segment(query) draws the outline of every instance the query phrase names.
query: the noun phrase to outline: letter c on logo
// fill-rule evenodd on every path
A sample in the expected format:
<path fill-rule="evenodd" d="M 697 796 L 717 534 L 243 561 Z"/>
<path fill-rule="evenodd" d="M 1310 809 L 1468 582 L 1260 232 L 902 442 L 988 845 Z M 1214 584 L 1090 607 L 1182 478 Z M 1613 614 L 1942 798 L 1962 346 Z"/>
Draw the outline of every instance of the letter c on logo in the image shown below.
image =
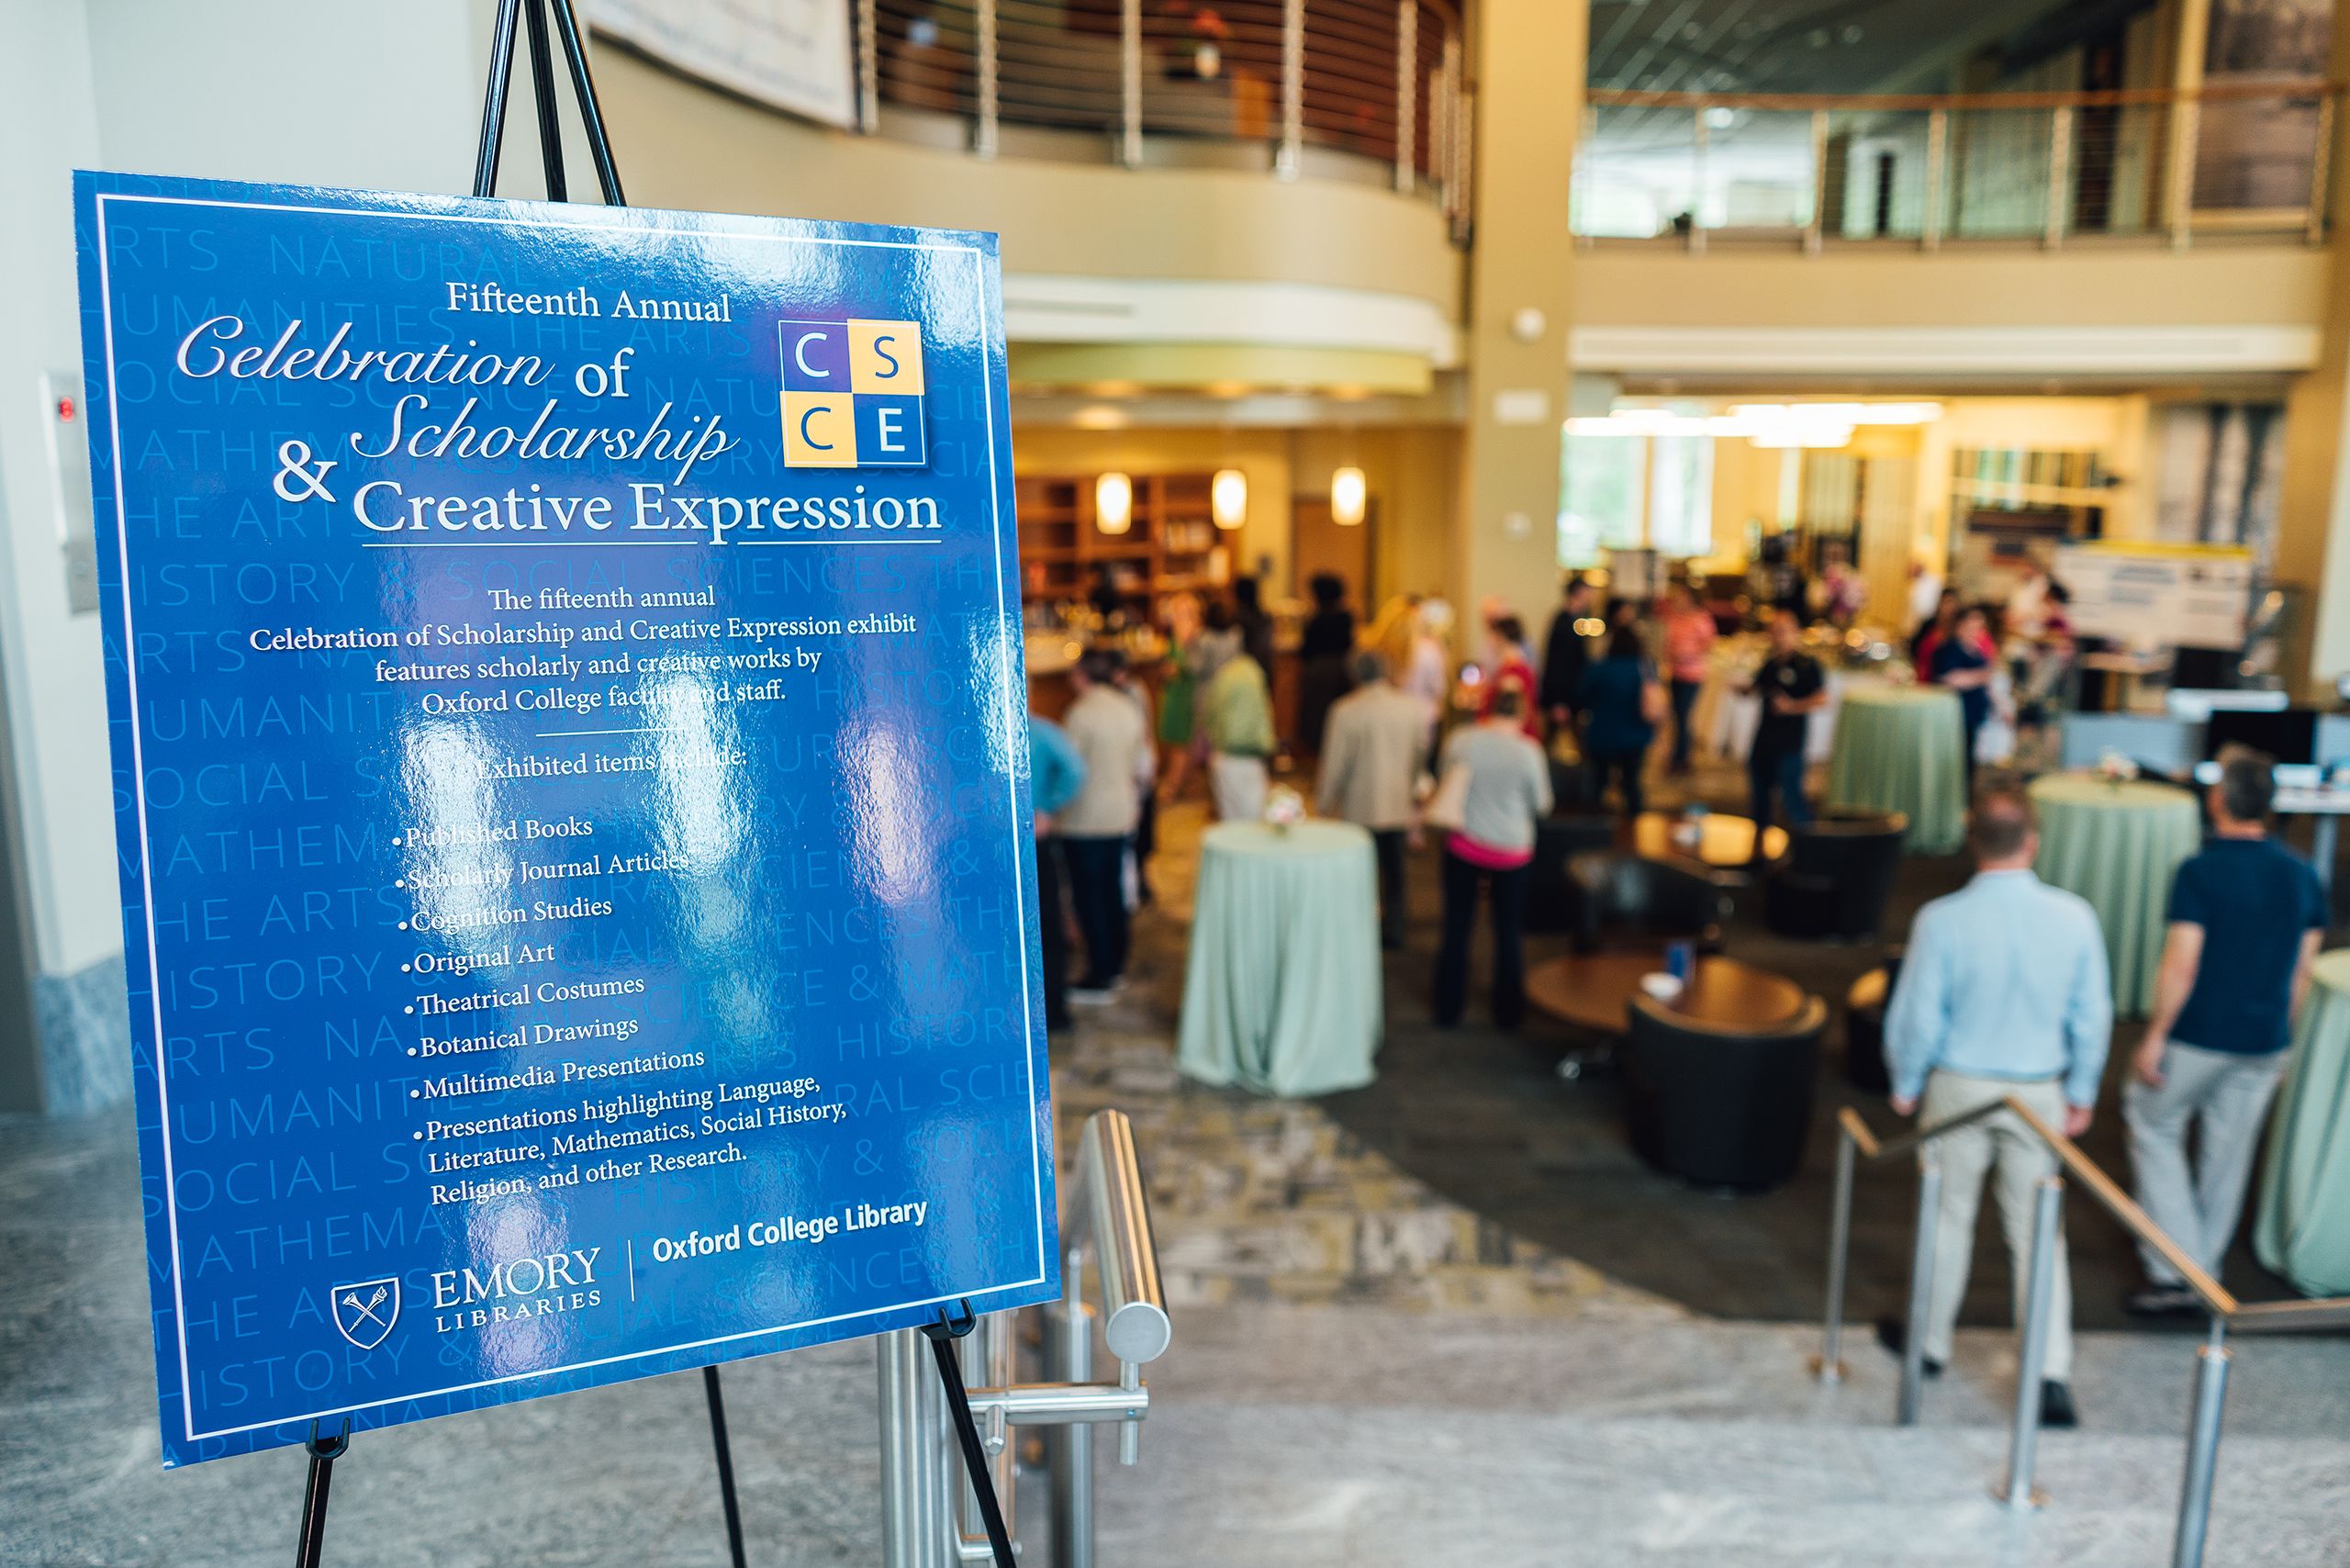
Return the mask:
<path fill-rule="evenodd" d="M 829 370 L 822 370 L 810 364 L 805 356 L 805 347 L 811 341 L 824 341 L 830 336 L 827 331 L 804 332 L 795 341 L 793 352 L 798 369 L 804 375 L 816 379 L 830 379 Z"/>
<path fill-rule="evenodd" d="M 827 406 L 819 406 L 804 409 L 800 423 L 800 432 L 802 442 L 813 451 L 828 452 L 834 449 L 834 443 L 818 441 L 810 433 L 809 425 L 811 420 L 820 414 L 835 411 Z"/>

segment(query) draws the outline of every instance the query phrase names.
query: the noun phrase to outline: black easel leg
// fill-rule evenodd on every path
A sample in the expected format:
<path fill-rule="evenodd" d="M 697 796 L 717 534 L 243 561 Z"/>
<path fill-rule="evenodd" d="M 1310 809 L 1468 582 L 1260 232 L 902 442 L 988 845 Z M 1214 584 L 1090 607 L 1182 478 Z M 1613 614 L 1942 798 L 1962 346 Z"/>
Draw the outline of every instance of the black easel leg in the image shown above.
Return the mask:
<path fill-rule="evenodd" d="M 985 1523 L 997 1568 L 1017 1568 L 1017 1560 L 992 1480 L 992 1473 L 973 1417 L 953 1340 L 969 1334 L 976 1322 L 966 1301 L 959 1317 L 950 1317 L 942 1308 L 939 1322 L 922 1327 L 930 1343 L 963 1455 L 966 1470 Z"/>
<path fill-rule="evenodd" d="M 550 0 L 557 30 L 570 72 L 587 137 L 605 204 L 612 206 L 626 205 L 581 39 L 572 0 Z"/>
<path fill-rule="evenodd" d="M 494 196 L 519 11 L 519 0 L 500 0 L 494 28 L 484 116 L 472 194 L 476 196 Z"/>
<path fill-rule="evenodd" d="M 323 1439 L 315 1421 L 305 1447 L 309 1458 L 308 1479 L 297 1540 L 297 1568 L 319 1568 L 322 1559 L 323 1536 L 334 1461 L 348 1450 L 352 1423 L 346 1418 L 338 1436 Z"/>
<path fill-rule="evenodd" d="M 714 1365 L 702 1369 L 725 1523 L 733 1568 L 745 1568 L 744 1545 L 719 1372 Z"/>
<path fill-rule="evenodd" d="M 560 202 L 567 199 L 566 185 L 544 0 L 524 0 L 528 41 L 540 140 L 548 200 Z"/>

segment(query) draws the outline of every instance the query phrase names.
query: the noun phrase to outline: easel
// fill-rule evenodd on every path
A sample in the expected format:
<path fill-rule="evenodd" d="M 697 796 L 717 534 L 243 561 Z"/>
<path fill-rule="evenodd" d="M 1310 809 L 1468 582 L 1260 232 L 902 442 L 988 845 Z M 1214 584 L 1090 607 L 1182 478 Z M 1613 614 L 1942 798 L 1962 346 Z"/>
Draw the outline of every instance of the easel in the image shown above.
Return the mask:
<path fill-rule="evenodd" d="M 626 206 L 571 0 L 498 0 L 473 188 L 475 197 L 494 196 L 519 23 L 525 22 L 547 200 L 568 200 L 549 36 L 549 11 L 563 50 L 605 205 Z M 930 1339 L 971 1484 L 986 1525 L 997 1568 L 1016 1568 L 1016 1560 L 952 1341 L 970 1333 L 976 1321 L 967 1300 L 921 1330 Z M 348 1451 L 352 1427 L 346 1417 L 338 1435 L 325 1438 L 315 1421 L 305 1445 L 309 1469 L 297 1539 L 297 1568 L 321 1568 L 325 1520 L 334 1462 Z M 719 1370 L 711 1364 L 702 1372 L 732 1568 L 746 1568 L 744 1535 Z"/>

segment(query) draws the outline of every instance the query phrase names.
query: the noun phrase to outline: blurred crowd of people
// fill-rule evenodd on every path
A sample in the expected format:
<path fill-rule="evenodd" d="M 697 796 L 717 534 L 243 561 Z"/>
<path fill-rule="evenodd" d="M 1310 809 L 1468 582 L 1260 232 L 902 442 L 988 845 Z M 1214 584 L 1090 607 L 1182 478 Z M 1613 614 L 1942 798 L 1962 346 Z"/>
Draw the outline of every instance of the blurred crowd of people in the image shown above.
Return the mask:
<path fill-rule="evenodd" d="M 1071 1002 L 1105 1001 L 1124 983 L 1129 909 L 1147 899 L 1158 803 L 1203 789 L 1219 821 L 1262 818 L 1278 771 L 1312 765 L 1316 809 L 1367 829 L 1377 850 L 1383 943 L 1401 946 L 1407 849 L 1433 833 L 1439 846 L 1445 913 L 1437 986 L 1439 1018 L 1457 1018 L 1478 909 L 1491 912 L 1497 1016 L 1516 1015 L 1524 890 L 1539 819 L 1553 811 L 1643 812 L 1651 770 L 1684 776 L 1695 766 L 1699 703 L 1724 636 L 1759 622 L 1761 660 L 1726 683 L 1757 706 L 1744 762 L 1751 814 L 1759 826 L 1811 821 L 1805 780 L 1812 716 L 1829 703 L 1828 677 L 1809 630 L 1851 628 L 1867 610 L 1866 584 L 1833 548 L 1815 577 L 1767 554 L 1732 601 L 1712 602 L 1699 581 L 1667 580 L 1654 596 L 1607 595 L 1598 580 L 1570 573 L 1538 651 L 1525 622 L 1498 597 L 1481 605 L 1474 657 L 1453 660 L 1454 610 L 1441 598 L 1399 594 L 1362 619 L 1336 575 L 1314 576 L 1295 640 L 1294 698 L 1285 733 L 1275 702 L 1276 624 L 1253 578 L 1237 578 L 1226 594 L 1172 594 L 1160 604 L 1165 653 L 1144 671 L 1114 647 L 1090 648 L 1069 677 L 1072 700 L 1059 725 L 1037 721 L 1036 815 L 1056 905 L 1063 887 L 1085 950 Z M 1917 679 L 1950 687 L 1960 697 L 1970 770 L 1995 720 L 2009 737 L 2044 721 L 2072 650 L 2064 590 L 2035 567 L 2003 608 L 1969 604 L 1925 566 L 1914 570 L 1906 649 Z"/>
<path fill-rule="evenodd" d="M 1820 653 L 1838 647 L 1866 604 L 1858 577 L 1834 558 L 1816 581 L 1765 574 L 1724 614 L 1695 582 L 1668 581 L 1652 599 L 1606 596 L 1596 582 L 1570 576 L 1538 652 L 1521 618 L 1498 599 L 1482 604 L 1474 658 L 1451 660 L 1452 610 L 1440 599 L 1399 596 L 1360 622 L 1338 578 L 1316 577 L 1297 642 L 1294 717 L 1285 736 L 1274 716 L 1272 623 L 1254 591 L 1169 603 L 1165 663 L 1147 683 L 1114 649 L 1088 650 L 1069 679 L 1073 696 L 1061 723 L 1034 723 L 1040 884 L 1049 912 L 1065 897 L 1084 951 L 1071 1002 L 1104 1001 L 1123 983 L 1131 905 L 1144 899 L 1157 805 L 1203 777 L 1219 819 L 1250 823 L 1264 815 L 1275 759 L 1315 760 L 1313 799 L 1321 813 L 1364 828 L 1374 845 L 1382 946 L 1403 947 L 1409 849 L 1432 844 L 1440 879 L 1441 932 L 1433 978 L 1433 1021 L 1449 1027 L 1467 1011 L 1472 944 L 1481 914 L 1491 928 L 1493 1022 L 1514 1029 L 1525 1017 L 1524 913 L 1542 820 L 1556 811 L 1642 812 L 1649 774 L 1691 771 L 1700 691 L 1716 681 L 1755 702 L 1745 763 L 1754 823 L 1804 825 L 1810 718 L 1830 700 Z M 1936 1124 L 2017 1098 L 2069 1137 L 2085 1133 L 2095 1113 L 2113 1018 L 2105 940 L 2092 906 L 2036 879 L 2036 808 L 2019 774 L 2001 767 L 1972 789 L 1989 725 L 2045 723 L 2075 648 L 2065 590 L 2035 566 L 2002 606 L 1965 601 L 1928 569 L 1915 572 L 1897 677 L 1952 689 L 1964 724 L 1975 877 L 1918 915 L 1887 1004 L 1884 1046 L 1894 1108 Z M 2147 1282 L 2124 1304 L 2143 1316 L 2188 1316 L 2199 1309 L 2180 1260 L 2214 1277 L 2238 1225 L 2252 1159 L 2331 910 L 2311 867 L 2270 837 L 2274 759 L 2232 747 L 2208 796 L 2211 842 L 2175 873 L 2155 1002 L 2121 1100 L 2141 1200 L 2180 1249 L 2143 1249 Z M 1944 1138 L 1934 1279 L 1919 1347 L 1929 1376 L 1949 1361 L 1983 1190 L 1991 1188 L 2021 1282 L 2036 1185 L 2056 1167 L 2047 1145 L 2005 1116 L 1985 1116 Z M 2060 1242 L 2039 1406 L 2044 1424 L 2072 1426 L 2070 1293 Z M 1046 920 L 1048 994 L 1066 968 L 1061 919 Z M 1849 639 L 1882 661 L 1883 628 Z M 1889 1349 L 1906 1350 L 1908 1325 L 1878 1327 Z M 1718 646 L 1760 623 L 1755 645 Z"/>

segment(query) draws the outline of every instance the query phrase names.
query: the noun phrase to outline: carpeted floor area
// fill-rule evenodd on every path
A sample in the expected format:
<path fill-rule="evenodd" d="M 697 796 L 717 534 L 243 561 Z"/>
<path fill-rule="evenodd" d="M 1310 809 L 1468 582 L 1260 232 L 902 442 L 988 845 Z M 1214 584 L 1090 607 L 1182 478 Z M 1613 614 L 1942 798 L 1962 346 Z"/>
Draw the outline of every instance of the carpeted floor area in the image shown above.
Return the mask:
<path fill-rule="evenodd" d="M 1617 1084 L 1607 1074 L 1563 1081 L 1555 1064 L 1579 1039 L 1539 1014 L 1514 1035 L 1492 1028 L 1483 1005 L 1487 960 L 1481 930 L 1470 1020 L 1450 1031 L 1430 1024 L 1429 988 L 1438 934 L 1438 868 L 1432 850 L 1413 857 L 1408 947 L 1384 959 L 1388 1025 L 1375 1084 L 1315 1103 L 1344 1132 L 1483 1221 L 1632 1288 L 1720 1318 L 1792 1321 L 1820 1313 L 1837 1107 L 1852 1103 L 1883 1130 L 1900 1126 L 1881 1097 L 1854 1091 L 1842 1075 L 1842 997 L 1852 980 L 1883 960 L 1883 946 L 1798 942 L 1774 935 L 1761 921 L 1759 890 L 1738 893 L 1725 950 L 1795 980 L 1832 1002 L 1807 1155 L 1797 1179 L 1772 1193 L 1729 1196 L 1695 1190 L 1652 1171 L 1634 1156 L 1623 1129 Z M 1856 1322 L 1900 1312 L 1914 1223 L 1915 1178 L 1907 1160 L 1863 1167 L 1855 1199 L 1850 1312 Z M 2120 1296 L 2142 1282 L 2134 1250 L 2117 1224 L 2077 1193 L 2067 1203 L 2076 1321 L 2082 1328 L 2135 1327 L 2120 1310 Z M 1987 1327 L 2009 1322 L 2006 1250 L 1987 1202 L 1963 1321 Z M 2130 1170 L 2118 1108 L 2123 1061 L 2142 1025 L 2120 1022 L 2098 1118 L 2082 1146 L 2126 1186 Z M 1884 925 L 1897 940 L 1922 903 L 1963 884 L 1970 868 L 1961 857 L 1906 859 Z M 1138 924 L 1139 969 L 1180 982 L 1188 928 L 1181 907 L 1147 914 Z M 2247 1223 L 2226 1266 L 2226 1282 L 2245 1300 L 2274 1299 L 2294 1294 L 2252 1258 Z M 1165 855 L 1188 860 L 1199 821 L 1186 810 L 1171 813 Z M 1528 965 L 1567 949 L 1563 936 L 1529 937 Z"/>

